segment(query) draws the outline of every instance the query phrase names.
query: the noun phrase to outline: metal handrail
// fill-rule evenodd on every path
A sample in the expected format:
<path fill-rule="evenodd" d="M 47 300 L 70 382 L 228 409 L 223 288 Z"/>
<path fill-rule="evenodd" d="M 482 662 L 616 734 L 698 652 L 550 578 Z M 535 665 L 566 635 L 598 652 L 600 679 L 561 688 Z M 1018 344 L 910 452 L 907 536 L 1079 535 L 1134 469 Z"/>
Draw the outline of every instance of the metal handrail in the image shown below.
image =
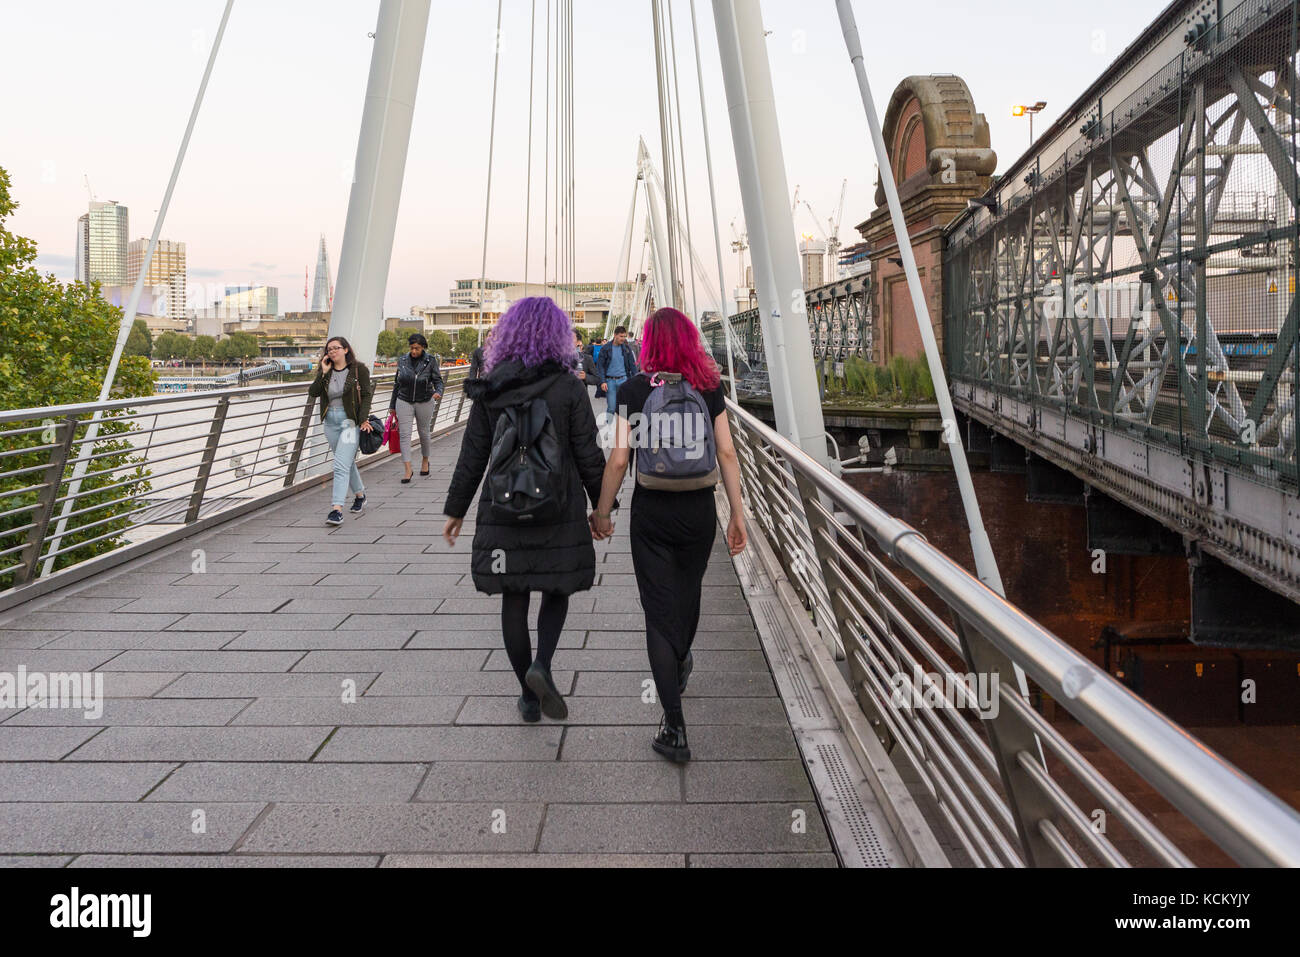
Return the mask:
<path fill-rule="evenodd" d="M 785 563 L 795 558 L 783 550 L 795 542 L 780 510 L 799 508 L 789 519 L 809 531 L 815 556 L 802 556 L 801 566 L 816 587 L 803 590 L 805 603 L 818 591 L 828 596 L 836 615 L 815 614 L 816 625 L 829 646 L 837 641 L 849 654 L 859 701 L 912 762 L 959 842 L 977 863 L 998 865 L 999 856 L 987 842 L 1005 831 L 993 821 L 1016 822 L 1008 837 L 1025 863 L 1078 865 L 1090 858 L 1111 867 L 1124 861 L 1111 839 L 1077 833 L 1088 817 L 1053 774 L 1066 773 L 1112 812 L 1119 824 L 1162 864 L 1184 866 L 1191 862 L 1019 694 L 1010 671 L 1013 663 L 1229 855 L 1242 864 L 1300 866 L 1300 814 L 993 591 L 912 529 L 820 465 L 801 449 L 729 399 L 727 406 L 741 459 L 746 498 Z M 1000 672 L 975 663 L 1001 660 L 1006 679 L 995 686 L 1006 708 L 969 726 L 987 734 L 1001 779 L 991 779 L 976 770 L 980 761 L 965 732 L 955 734 L 933 715 L 920 718 L 914 708 L 892 706 L 885 674 L 897 651 L 914 663 L 901 641 L 924 646 L 923 628 L 936 632 L 936 645 L 951 657 L 955 634 L 969 672 Z M 914 575 L 953 618 L 950 633 L 925 602 L 883 566 L 885 561 Z M 857 556 L 837 543 L 858 542 L 861 534 L 885 556 L 882 562 L 863 547 Z M 1036 738 L 1059 760 L 1060 772 L 1044 766 Z M 907 620 L 884 592 L 887 586 L 915 613 Z M 921 656 L 933 666 L 938 651 L 926 650 Z M 851 527 L 834 518 L 837 511 L 847 514 Z M 874 565 L 889 576 L 882 587 Z M 1000 792 L 969 779 L 973 774 Z M 972 691 L 963 683 L 960 698 Z M 1016 738 L 1032 746 L 1009 744 Z"/>
<path fill-rule="evenodd" d="M 0 595 L 17 601 L 15 593 L 47 574 L 51 560 L 112 540 L 115 547 L 106 553 L 74 561 L 74 565 L 112 558 L 120 549 L 131 547 L 129 532 L 147 525 L 190 526 L 207 504 L 219 500 L 219 508 L 272 495 L 316 481 L 329 454 L 318 434 L 308 447 L 310 436 L 319 431 L 314 399 L 307 400 L 311 379 L 292 382 L 0 411 L 0 441 L 56 429 L 57 440 L 5 451 L 4 457 L 39 463 L 0 471 L 0 483 L 39 473 L 43 479 L 0 491 L 0 501 L 35 495 L 38 501 L 7 508 L 0 517 L 12 520 L 31 512 L 28 522 L 0 531 L 0 556 L 22 555 L 17 565 L 5 564 L 0 574 L 14 576 L 15 585 Z M 472 405 L 463 401 L 464 369 L 445 371 L 443 397 L 435 406 L 432 428 L 438 435 L 460 426 L 467 418 Z M 65 485 L 74 464 L 107 459 L 122 455 L 122 460 L 94 473 L 97 487 L 68 490 Z M 92 416 L 110 414 L 128 430 L 93 440 L 77 433 Z M 373 373 L 372 411 L 379 415 L 390 397 L 395 373 Z M 146 495 L 112 493 L 142 480 L 150 482 Z M 130 442 L 133 447 L 122 451 L 102 451 L 104 441 Z M 56 522 L 76 519 L 54 547 Z M 177 504 L 152 517 L 146 513 L 168 502 Z M 231 407 L 239 399 L 257 408 Z M 126 530 L 113 526 L 129 522 Z"/>

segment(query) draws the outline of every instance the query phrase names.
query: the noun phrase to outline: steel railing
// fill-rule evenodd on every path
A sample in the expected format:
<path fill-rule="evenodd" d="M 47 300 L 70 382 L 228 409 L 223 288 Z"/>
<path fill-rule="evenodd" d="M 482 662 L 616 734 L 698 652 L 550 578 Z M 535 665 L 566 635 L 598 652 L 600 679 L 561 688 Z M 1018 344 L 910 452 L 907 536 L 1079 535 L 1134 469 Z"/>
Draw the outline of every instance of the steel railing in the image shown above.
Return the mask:
<path fill-rule="evenodd" d="M 104 557 L 164 532 L 318 478 L 330 465 L 330 450 L 319 425 L 318 399 L 308 395 L 309 381 L 16 410 L 0 412 L 0 596 L 8 595 L 67 566 Z M 434 411 L 433 432 L 440 435 L 466 421 L 470 408 L 463 393 L 464 370 L 452 368 L 445 373 L 445 390 Z M 382 418 L 391 394 L 393 374 L 376 374 L 372 411 Z M 93 443 L 86 438 L 86 427 L 98 412 L 103 430 Z M 71 492 L 73 469 L 84 462 L 85 477 L 75 495 Z"/>
<path fill-rule="evenodd" d="M 1032 690 L 1053 697 L 1095 742 L 1130 768 L 1230 857 L 1245 865 L 1300 865 L 1300 815 L 978 580 L 909 526 L 833 475 L 795 445 L 728 400 L 747 504 L 828 647 L 846 664 L 855 697 L 894 760 L 921 781 L 918 799 L 946 828 L 962 851 L 953 862 L 983 866 L 1190 866 L 1191 858 L 1125 795 L 1127 770 L 1105 756 L 1109 777 L 1090 762 L 1074 728 L 1051 724 L 1018 690 L 1013 665 L 1024 669 Z"/>

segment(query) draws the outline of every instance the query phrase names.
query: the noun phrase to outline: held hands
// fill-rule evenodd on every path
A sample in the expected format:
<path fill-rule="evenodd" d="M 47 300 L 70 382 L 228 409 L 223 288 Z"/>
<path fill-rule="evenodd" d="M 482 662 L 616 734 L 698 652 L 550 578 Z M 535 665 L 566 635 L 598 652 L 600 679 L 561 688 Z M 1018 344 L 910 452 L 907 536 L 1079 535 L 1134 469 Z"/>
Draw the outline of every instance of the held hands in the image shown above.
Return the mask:
<path fill-rule="evenodd" d="M 444 525 L 443 534 L 444 539 L 450 547 L 454 547 L 456 540 L 460 534 L 463 523 L 463 519 L 449 517 Z"/>
<path fill-rule="evenodd" d="M 369 432 L 374 431 L 368 420 L 366 420 L 359 426 L 360 430 L 365 432 Z"/>
<path fill-rule="evenodd" d="M 607 539 L 612 536 L 614 528 L 611 515 L 607 514 L 602 517 L 597 511 L 593 510 L 589 517 L 589 525 L 592 531 L 593 540 L 599 541 Z"/>

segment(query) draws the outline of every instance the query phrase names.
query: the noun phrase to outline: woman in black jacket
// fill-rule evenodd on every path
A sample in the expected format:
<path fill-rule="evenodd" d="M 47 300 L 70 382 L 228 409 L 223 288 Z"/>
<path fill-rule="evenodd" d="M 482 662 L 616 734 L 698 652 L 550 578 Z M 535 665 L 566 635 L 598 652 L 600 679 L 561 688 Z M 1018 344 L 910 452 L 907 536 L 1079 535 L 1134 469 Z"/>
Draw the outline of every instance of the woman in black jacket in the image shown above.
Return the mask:
<path fill-rule="evenodd" d="M 413 419 L 419 436 L 422 457 L 421 476 L 428 476 L 430 471 L 429 451 L 431 447 L 430 431 L 437 401 L 441 399 L 444 387 L 436 357 L 427 351 L 427 341 L 422 334 L 414 333 L 408 339 L 410 351 L 398 359 L 395 383 L 390 400 L 390 412 L 395 412 L 397 417 L 405 475 L 401 482 L 405 484 L 411 481 L 413 474 L 411 462 L 411 433 Z"/>
<path fill-rule="evenodd" d="M 482 377 L 467 382 L 465 389 L 474 402 L 446 502 L 444 539 L 453 546 L 489 460 L 495 461 L 480 497 L 472 549 L 471 575 L 478 591 L 502 595 L 502 627 L 506 651 L 523 690 L 517 704 L 524 721 L 538 721 L 541 712 L 554 719 L 567 718 L 567 707 L 551 676 L 551 662 L 567 615 L 568 595 L 592 587 L 595 574 L 595 556 L 584 497 L 594 504 L 599 496 L 605 458 L 597 443 L 595 417 L 583 383 L 575 376 L 576 357 L 572 331 L 564 312 L 548 297 L 531 297 L 517 301 L 498 322 L 485 352 Z M 521 522 L 511 508 L 530 501 L 557 505 L 555 517 Z M 514 430 L 500 438 L 496 456 L 493 447 L 498 428 L 539 426 L 549 416 L 549 424 L 531 444 L 513 442 Z M 532 655 L 527 615 L 531 591 L 541 592 L 536 659 Z M 544 494 L 540 488 L 548 476 L 554 480 Z"/>

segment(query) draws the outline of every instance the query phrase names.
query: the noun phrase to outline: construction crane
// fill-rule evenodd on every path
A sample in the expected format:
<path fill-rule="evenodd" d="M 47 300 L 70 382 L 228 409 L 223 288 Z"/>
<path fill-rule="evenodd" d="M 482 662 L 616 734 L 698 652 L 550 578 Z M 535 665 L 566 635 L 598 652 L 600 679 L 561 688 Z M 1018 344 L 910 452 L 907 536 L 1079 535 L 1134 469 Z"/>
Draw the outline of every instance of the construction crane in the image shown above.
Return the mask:
<path fill-rule="evenodd" d="M 838 252 L 841 247 L 841 243 L 838 234 L 844 206 L 847 186 L 847 178 L 842 184 L 839 200 L 834 217 L 827 220 L 829 227 L 829 232 L 821 226 L 821 222 L 811 204 L 805 200 L 804 205 L 808 210 L 828 247 L 828 259 L 831 265 L 831 276 L 837 278 L 838 264 Z"/>
<path fill-rule="evenodd" d="M 95 196 L 89 182 L 88 175 L 83 174 L 83 181 L 91 202 L 95 202 Z"/>
<path fill-rule="evenodd" d="M 793 218 L 797 210 L 799 202 L 800 185 L 797 184 L 795 188 L 792 201 L 791 214 L 792 218 Z"/>

